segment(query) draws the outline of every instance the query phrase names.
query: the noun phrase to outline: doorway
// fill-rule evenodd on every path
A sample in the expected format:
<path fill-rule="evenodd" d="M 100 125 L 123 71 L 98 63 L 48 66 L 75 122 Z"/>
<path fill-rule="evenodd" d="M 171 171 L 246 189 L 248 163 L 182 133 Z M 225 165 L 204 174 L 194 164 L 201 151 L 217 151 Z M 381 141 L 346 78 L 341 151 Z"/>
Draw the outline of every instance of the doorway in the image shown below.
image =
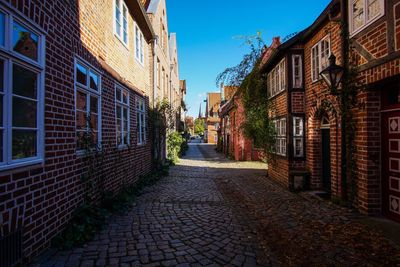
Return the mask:
<path fill-rule="evenodd" d="M 400 222 L 400 111 L 393 111 L 382 114 L 382 181 L 382 202 L 383 214 L 388 217 L 399 222 Z"/>
<path fill-rule="evenodd" d="M 329 120 L 325 117 L 323 117 L 321 124 L 321 152 L 322 156 L 321 160 L 322 164 L 322 186 L 324 191 L 328 193 L 332 192 L 331 191 L 331 161 L 330 140 L 330 127 Z"/>

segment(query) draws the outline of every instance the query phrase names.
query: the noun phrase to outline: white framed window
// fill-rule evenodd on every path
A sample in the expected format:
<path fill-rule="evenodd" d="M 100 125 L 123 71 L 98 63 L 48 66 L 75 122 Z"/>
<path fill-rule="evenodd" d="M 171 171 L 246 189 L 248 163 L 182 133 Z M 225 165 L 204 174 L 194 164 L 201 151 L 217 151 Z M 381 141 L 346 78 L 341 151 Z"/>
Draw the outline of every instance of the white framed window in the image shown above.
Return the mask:
<path fill-rule="evenodd" d="M 115 9 L 114 16 L 114 27 L 115 33 L 122 42 L 126 45 L 128 45 L 129 36 L 128 35 L 129 30 L 128 29 L 128 9 L 124 1 L 125 0 L 114 0 L 114 11 Z"/>
<path fill-rule="evenodd" d="M 39 163 L 43 161 L 44 149 L 44 86 L 45 36 L 34 26 L 22 21 L 16 16 L 9 13 L 5 10 L 0 9 L 0 170 Z"/>
<path fill-rule="evenodd" d="M 76 101 L 75 105 L 76 113 L 76 134 L 77 150 L 81 151 L 95 146 L 99 146 L 101 142 L 101 78 L 100 73 L 82 60 L 79 59 L 75 59 L 75 87 Z"/>
<path fill-rule="evenodd" d="M 272 97 L 278 94 L 286 89 L 286 76 L 285 59 L 283 59 L 275 68 L 268 73 L 267 78 L 267 83 L 268 89 L 267 87 L 269 97 Z"/>
<path fill-rule="evenodd" d="M 351 0 L 349 2 L 350 8 L 349 6 L 350 34 L 354 34 L 358 32 L 384 15 L 384 0 Z"/>
<path fill-rule="evenodd" d="M 292 58 L 292 78 L 293 88 L 302 88 L 303 80 L 302 60 L 302 56 L 300 55 L 293 55 Z"/>
<path fill-rule="evenodd" d="M 138 26 L 136 24 L 135 29 L 135 57 L 143 66 L 144 62 L 144 38 L 142 33 Z"/>
<path fill-rule="evenodd" d="M 146 124 L 146 108 L 145 103 L 143 98 L 139 97 L 138 98 L 136 102 L 136 111 L 137 117 L 136 115 L 137 123 L 137 136 L 138 144 L 141 145 L 145 144 L 147 140 L 146 139 L 146 131 L 147 133 Z"/>
<path fill-rule="evenodd" d="M 116 84 L 115 94 L 116 110 L 116 127 L 117 147 L 124 147 L 130 145 L 130 95 L 128 91 L 124 88 Z"/>
<path fill-rule="evenodd" d="M 301 117 L 293 117 L 293 149 L 294 157 L 303 157 L 304 155 L 304 119 Z"/>
<path fill-rule="evenodd" d="M 312 81 L 314 82 L 319 80 L 320 78 L 320 72 L 324 69 L 329 65 L 329 58 L 331 54 L 330 42 L 330 38 L 329 35 L 325 37 L 312 47 L 311 55 Z"/>
<path fill-rule="evenodd" d="M 287 141 L 286 136 L 286 118 L 282 118 L 274 121 L 276 133 L 276 148 L 275 150 L 276 154 L 283 156 L 286 156 Z"/>

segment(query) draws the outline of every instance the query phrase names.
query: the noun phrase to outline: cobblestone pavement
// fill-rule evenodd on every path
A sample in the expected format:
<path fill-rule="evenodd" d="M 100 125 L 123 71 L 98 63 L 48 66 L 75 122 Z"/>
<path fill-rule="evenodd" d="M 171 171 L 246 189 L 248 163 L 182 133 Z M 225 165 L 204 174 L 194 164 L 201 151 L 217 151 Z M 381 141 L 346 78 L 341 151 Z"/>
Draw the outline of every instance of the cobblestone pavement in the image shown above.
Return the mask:
<path fill-rule="evenodd" d="M 266 178 L 265 164 L 250 162 L 234 162 L 222 159 L 216 154 L 212 146 L 201 144 L 192 144 L 187 155 L 178 166 L 171 168 L 170 175 L 145 191 L 137 200 L 133 208 L 125 214 L 113 216 L 106 227 L 90 242 L 83 247 L 68 251 L 59 252 L 46 258 L 42 265 L 51 266 L 386 266 L 396 266 L 394 254 L 398 253 L 394 246 L 375 232 L 354 221 L 355 215 L 350 211 L 310 197 L 305 194 L 293 194 L 278 186 Z M 369 239 L 380 240 L 378 247 Z M 391 258 L 387 258 L 385 253 L 391 253 Z"/>

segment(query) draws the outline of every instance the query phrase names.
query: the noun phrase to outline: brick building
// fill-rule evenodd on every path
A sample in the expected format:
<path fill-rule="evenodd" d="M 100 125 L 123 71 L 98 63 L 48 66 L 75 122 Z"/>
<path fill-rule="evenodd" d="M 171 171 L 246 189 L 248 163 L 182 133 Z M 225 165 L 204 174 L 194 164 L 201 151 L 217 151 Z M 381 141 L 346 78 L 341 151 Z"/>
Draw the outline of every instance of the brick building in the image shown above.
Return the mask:
<path fill-rule="evenodd" d="M 270 99 L 275 105 L 272 116 L 276 118 L 277 142 L 277 164 L 270 166 L 269 175 L 283 185 L 292 188 L 309 179 L 309 188 L 323 190 L 333 198 L 348 199 L 363 213 L 374 215 L 381 214 L 400 222 L 400 149 L 398 138 L 400 119 L 399 88 L 400 54 L 399 50 L 400 30 L 400 1 L 360 1 L 333 0 L 315 21 L 312 25 L 283 44 L 279 44 L 276 39 L 263 55 L 262 69 L 267 75 L 268 89 L 272 94 Z M 336 56 L 338 64 L 355 71 L 355 80 L 363 89 L 356 94 L 357 105 L 353 110 L 355 125 L 355 166 L 352 170 L 354 181 L 349 181 L 350 177 L 342 160 L 344 156 L 342 146 L 342 123 L 338 96 L 333 94 L 320 76 L 320 72 L 329 65 L 328 57 L 332 54 Z M 341 25 L 349 25 L 348 30 Z M 349 38 L 345 37 L 349 31 Z"/>
<path fill-rule="evenodd" d="M 224 86 L 222 89 L 222 103 L 219 110 L 220 122 L 219 135 L 220 137 L 218 141 L 224 155 L 228 157 L 232 157 L 237 161 L 244 161 L 261 160 L 261 152 L 255 148 L 253 142 L 244 136 L 244 135 L 240 128 L 245 119 L 244 114 L 244 108 L 239 97 L 236 93 L 237 89 L 236 87 Z"/>
<path fill-rule="evenodd" d="M 379 0 L 372 3 L 360 1 L 354 6 L 349 5 L 349 13 L 348 17 L 350 40 L 350 65 L 356 67 L 359 82 L 366 86 L 365 90 L 357 96 L 362 108 L 357 110 L 356 117 L 357 128 L 356 136 L 361 137 L 356 139 L 357 152 L 356 156 L 357 160 L 357 204 L 360 210 L 368 214 L 381 214 L 400 222 L 400 150 L 399 140 L 400 104 L 399 98 L 400 81 L 400 0 L 388 1 Z"/>
<path fill-rule="evenodd" d="M 139 176 L 151 171 L 151 147 L 147 111 L 159 92 L 154 92 L 154 42 L 156 35 L 140 0 L 95 1 L 91 0 L 71 1 L 56 0 L 43 2 L 42 1 L 0 1 L 0 76 L 3 83 L 0 89 L 0 104 L 2 117 L 0 128 L 0 239 L 15 245 L 10 250 L 17 252 L 9 264 L 20 260 L 27 261 L 45 249 L 56 235 L 62 231 L 75 209 L 83 203 L 85 192 L 81 179 L 89 168 L 86 159 L 87 154 L 84 149 L 86 137 L 90 137 L 93 147 L 100 147 L 105 159 L 98 170 L 106 179 L 102 180 L 96 179 L 96 188 L 102 188 L 93 196 L 97 198 L 105 191 L 116 192 L 127 184 L 134 183 Z"/>
<path fill-rule="evenodd" d="M 218 138 L 218 132 L 220 120 L 219 118 L 218 111 L 220 106 L 221 100 L 221 94 L 219 93 L 208 93 L 207 96 L 206 110 L 205 119 L 205 126 L 204 141 L 207 143 L 213 144 L 217 144 Z"/>

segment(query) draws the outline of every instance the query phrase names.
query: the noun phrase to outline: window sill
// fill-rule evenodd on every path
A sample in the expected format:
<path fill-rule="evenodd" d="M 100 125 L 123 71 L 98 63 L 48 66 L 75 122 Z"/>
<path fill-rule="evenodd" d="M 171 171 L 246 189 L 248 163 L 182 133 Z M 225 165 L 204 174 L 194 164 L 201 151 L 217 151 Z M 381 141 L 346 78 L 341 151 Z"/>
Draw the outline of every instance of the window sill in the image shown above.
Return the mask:
<path fill-rule="evenodd" d="M 141 62 L 135 55 L 135 59 L 138 64 L 142 67 L 144 68 L 144 62 Z"/>
<path fill-rule="evenodd" d="M 4 165 L 0 166 L 0 173 L 5 171 L 14 170 L 20 168 L 27 169 L 31 169 L 36 167 L 43 166 L 44 160 L 42 159 L 37 159 L 33 160 L 15 163 L 7 165 Z M 18 171 L 20 171 L 19 169 Z M 24 167 L 26 168 L 23 168 Z"/>
<path fill-rule="evenodd" d="M 114 31 L 114 35 L 119 41 L 128 51 L 130 50 L 129 47 L 129 43 L 127 43 L 123 42 L 122 38 Z M 128 37 L 129 39 L 129 36 Z"/>
<path fill-rule="evenodd" d="M 118 145 L 117 148 L 119 150 L 128 150 L 129 148 L 129 146 L 127 145 Z"/>
<path fill-rule="evenodd" d="M 286 91 L 286 87 L 285 89 L 279 92 L 274 95 L 269 97 L 268 99 L 271 99 L 269 100 L 273 99 L 277 97 Z"/>

